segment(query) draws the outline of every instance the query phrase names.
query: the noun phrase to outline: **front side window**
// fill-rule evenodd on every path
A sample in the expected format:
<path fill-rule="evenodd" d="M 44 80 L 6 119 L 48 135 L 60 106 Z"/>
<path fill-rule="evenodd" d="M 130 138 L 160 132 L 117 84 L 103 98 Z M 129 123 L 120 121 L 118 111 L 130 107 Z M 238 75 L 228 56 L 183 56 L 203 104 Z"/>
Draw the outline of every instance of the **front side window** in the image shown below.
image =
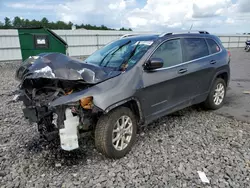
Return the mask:
<path fill-rule="evenodd" d="M 163 68 L 164 67 L 169 67 L 177 65 L 181 63 L 182 63 L 182 52 L 180 39 L 175 39 L 164 42 L 159 48 L 158 46 L 158 48 L 151 57 L 152 58 L 160 58 L 163 60 L 164 64 Z"/>
<path fill-rule="evenodd" d="M 147 51 L 153 43 L 155 39 L 151 37 L 151 38 L 144 39 L 146 38 L 139 39 L 141 38 L 133 38 L 135 39 L 127 38 L 118 40 L 107 45 L 94 53 L 85 60 L 85 64 L 86 63 L 94 64 L 99 66 L 112 68 L 116 70 L 122 70 L 127 69 L 135 65 Z"/>
<path fill-rule="evenodd" d="M 212 54 L 216 53 L 220 51 L 220 47 L 218 45 L 213 39 L 206 39 L 209 47 Z"/>
<path fill-rule="evenodd" d="M 183 49 L 185 61 L 189 61 L 194 60 L 199 58 L 204 57 L 209 55 L 209 52 L 205 39 L 201 38 L 184 38 L 183 41 Z"/>

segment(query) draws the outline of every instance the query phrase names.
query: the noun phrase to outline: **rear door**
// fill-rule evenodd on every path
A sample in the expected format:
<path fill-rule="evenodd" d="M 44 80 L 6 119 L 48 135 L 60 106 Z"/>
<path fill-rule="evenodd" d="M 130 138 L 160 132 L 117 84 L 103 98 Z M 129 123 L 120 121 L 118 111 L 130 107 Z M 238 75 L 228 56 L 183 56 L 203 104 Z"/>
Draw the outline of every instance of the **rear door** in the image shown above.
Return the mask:
<path fill-rule="evenodd" d="M 226 51 L 223 56 L 222 49 L 219 45 L 214 39 L 210 38 L 206 38 L 207 43 L 209 48 L 210 53 L 209 60 L 212 71 L 213 69 L 212 77 L 208 82 L 210 83 L 210 87 L 211 86 L 213 79 L 212 79 L 215 74 L 219 71 L 218 68 L 220 69 L 220 68 L 224 69 L 225 67 L 221 66 L 227 64 L 227 62 L 225 62 L 225 57 L 228 55 Z M 207 79 L 209 79 L 208 77 Z M 209 91 L 209 88 L 208 89 Z"/>
<path fill-rule="evenodd" d="M 188 80 L 184 81 L 185 88 L 179 88 L 179 90 L 177 94 L 180 95 L 184 92 L 188 92 L 189 94 L 190 99 L 193 99 L 200 96 L 204 95 L 204 97 L 206 96 L 206 92 L 208 92 L 211 78 L 212 78 L 214 68 L 210 65 L 213 63 L 211 57 L 210 59 L 210 54 L 208 46 L 206 41 L 205 38 L 200 37 L 194 38 L 196 37 L 191 37 L 189 38 L 183 38 L 182 40 L 183 58 L 185 63 L 186 63 L 188 71 Z"/>

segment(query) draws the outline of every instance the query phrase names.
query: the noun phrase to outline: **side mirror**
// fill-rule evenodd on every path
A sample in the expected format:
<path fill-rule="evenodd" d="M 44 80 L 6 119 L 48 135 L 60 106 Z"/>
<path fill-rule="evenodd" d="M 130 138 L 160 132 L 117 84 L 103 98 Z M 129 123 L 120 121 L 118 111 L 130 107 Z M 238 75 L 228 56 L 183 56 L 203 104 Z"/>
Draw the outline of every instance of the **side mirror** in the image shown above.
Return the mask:
<path fill-rule="evenodd" d="M 152 70 L 160 68 L 162 68 L 164 64 L 163 60 L 160 58 L 152 58 L 148 60 L 144 65 L 144 70 Z"/>

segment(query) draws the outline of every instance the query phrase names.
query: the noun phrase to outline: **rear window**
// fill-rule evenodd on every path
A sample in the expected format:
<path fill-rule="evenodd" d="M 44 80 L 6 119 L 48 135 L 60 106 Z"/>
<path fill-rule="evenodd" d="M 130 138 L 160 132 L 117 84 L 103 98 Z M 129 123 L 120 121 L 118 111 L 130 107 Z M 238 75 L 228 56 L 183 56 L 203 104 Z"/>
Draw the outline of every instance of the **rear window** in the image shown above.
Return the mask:
<path fill-rule="evenodd" d="M 216 42 L 212 39 L 206 39 L 211 52 L 211 54 L 212 54 L 216 53 L 220 51 L 220 48 Z"/>
<path fill-rule="evenodd" d="M 189 61 L 193 60 L 206 56 L 210 55 L 209 54 L 208 46 L 207 45 L 205 39 L 201 38 L 184 38 L 183 41 L 183 50 L 185 61 Z"/>

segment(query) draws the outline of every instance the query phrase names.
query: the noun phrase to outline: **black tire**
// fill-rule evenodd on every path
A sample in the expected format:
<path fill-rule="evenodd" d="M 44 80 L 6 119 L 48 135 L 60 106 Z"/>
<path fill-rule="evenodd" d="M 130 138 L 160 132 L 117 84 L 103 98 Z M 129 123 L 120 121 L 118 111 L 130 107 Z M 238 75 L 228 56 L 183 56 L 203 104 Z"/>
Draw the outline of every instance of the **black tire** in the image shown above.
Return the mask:
<path fill-rule="evenodd" d="M 223 106 L 225 97 L 226 95 L 226 85 L 225 81 L 221 78 L 217 78 L 214 82 L 212 87 L 206 100 L 204 103 L 204 107 L 207 109 L 214 110 L 221 108 Z M 218 84 L 222 84 L 224 87 L 224 94 L 222 102 L 218 105 L 215 104 L 214 99 L 215 90 Z"/>
<path fill-rule="evenodd" d="M 106 114 L 101 116 L 98 121 L 95 130 L 95 145 L 97 150 L 104 155 L 109 158 L 120 158 L 126 155 L 131 150 L 132 146 L 134 143 L 136 138 L 137 122 L 135 116 L 131 110 L 129 108 L 125 107 L 119 107 Z M 126 116 L 129 117 L 132 123 L 132 131 L 131 138 L 129 142 L 125 148 L 121 150 L 117 150 L 113 144 L 112 142 L 113 134 L 113 130 L 114 128 L 116 123 L 122 116 Z"/>

